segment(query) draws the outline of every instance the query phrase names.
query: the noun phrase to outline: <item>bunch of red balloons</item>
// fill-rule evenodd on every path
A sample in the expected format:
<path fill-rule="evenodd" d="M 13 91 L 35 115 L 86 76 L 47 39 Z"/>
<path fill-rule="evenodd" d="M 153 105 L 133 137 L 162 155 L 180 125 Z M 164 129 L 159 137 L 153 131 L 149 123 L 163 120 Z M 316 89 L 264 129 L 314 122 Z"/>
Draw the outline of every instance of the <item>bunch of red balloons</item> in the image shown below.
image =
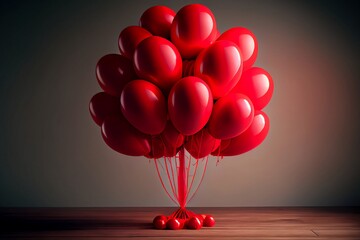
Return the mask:
<path fill-rule="evenodd" d="M 187 229 L 199 230 L 203 227 L 213 227 L 215 224 L 215 219 L 210 215 L 201 214 L 195 215 L 194 213 L 194 215 L 188 218 L 189 219 L 178 218 L 171 216 L 168 217 L 163 215 L 156 216 L 153 221 L 153 224 L 156 229 L 168 229 L 172 230 Z"/>
<path fill-rule="evenodd" d="M 201 158 L 211 154 L 217 156 L 230 156 L 242 154 L 258 146 L 267 136 L 269 129 L 269 118 L 262 110 L 270 101 L 274 88 L 272 79 L 268 72 L 258 67 L 253 67 L 258 51 L 258 43 L 253 33 L 244 27 L 234 27 L 219 35 L 214 14 L 202 4 L 190 4 L 180 9 L 177 13 L 165 6 L 155 6 L 148 9 L 141 16 L 139 26 L 130 26 L 121 31 L 118 41 L 120 54 L 107 54 L 98 61 L 96 68 L 97 79 L 103 91 L 94 95 L 90 102 L 90 112 L 93 119 L 101 128 L 103 138 L 110 147 L 120 153 L 132 156 L 145 156 L 149 158 L 174 157 L 181 148 L 185 148 L 194 158 Z"/>

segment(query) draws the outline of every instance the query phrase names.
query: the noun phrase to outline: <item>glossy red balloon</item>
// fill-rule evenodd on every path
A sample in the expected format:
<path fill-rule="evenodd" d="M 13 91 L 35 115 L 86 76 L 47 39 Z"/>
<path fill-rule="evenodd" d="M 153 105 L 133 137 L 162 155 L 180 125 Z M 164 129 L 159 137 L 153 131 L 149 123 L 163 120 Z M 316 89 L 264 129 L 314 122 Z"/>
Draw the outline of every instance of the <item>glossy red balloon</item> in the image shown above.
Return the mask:
<path fill-rule="evenodd" d="M 151 148 L 150 152 L 146 155 L 144 155 L 148 158 L 157 159 L 164 157 L 166 154 L 166 147 L 160 135 L 156 135 L 158 136 L 150 136 L 149 138 L 150 148 Z"/>
<path fill-rule="evenodd" d="M 102 135 L 104 140 L 109 147 L 118 152 L 126 155 L 133 156 L 140 156 L 148 154 L 150 151 L 150 145 L 148 141 L 148 136 L 140 132 L 129 124 L 124 117 L 119 114 L 106 117 L 102 125 Z"/>
<path fill-rule="evenodd" d="M 105 118 L 106 117 L 110 115 L 119 114 L 120 112 L 120 102 L 119 97 L 115 97 L 105 93 L 106 92 L 100 92 L 95 95 L 92 98 L 89 105 L 89 110 L 91 115 L 93 119 L 97 125 L 101 126 Z"/>
<path fill-rule="evenodd" d="M 248 69 L 249 68 L 253 65 L 256 60 L 256 59 L 258 52 L 258 45 L 257 40 L 254 34 L 249 30 L 243 27 L 236 27 L 228 30 L 221 34 L 217 40 L 228 40 L 233 42 L 239 47 L 243 60 L 244 70 Z"/>
<path fill-rule="evenodd" d="M 156 216 L 153 221 L 153 224 L 156 229 L 166 229 L 167 217 L 163 215 L 158 215 L 160 216 Z"/>
<path fill-rule="evenodd" d="M 217 99 L 229 93 L 239 80 L 242 72 L 242 59 L 238 47 L 233 42 L 227 41 L 217 41 L 201 53 L 197 58 L 195 62 L 194 69 L 194 75 L 204 80 L 209 86 L 212 92 L 214 99 Z"/>
<path fill-rule="evenodd" d="M 139 77 L 149 81 L 153 83 L 165 91 L 169 91 L 172 85 L 181 78 L 182 74 L 182 60 L 180 55 L 178 51 L 174 45 L 169 41 L 163 38 L 155 36 L 153 36 L 146 39 L 140 43 L 137 47 L 135 51 L 134 58 L 134 63 L 136 72 Z"/>
<path fill-rule="evenodd" d="M 158 136 L 152 136 L 149 138 L 149 142 L 151 147 L 151 151 L 146 155 L 144 155 L 148 158 L 157 159 L 164 157 L 174 157 L 177 153 L 179 150 L 179 148 L 177 148 L 171 145 L 163 139 L 161 135 L 156 135 Z"/>
<path fill-rule="evenodd" d="M 193 135 L 188 137 L 188 140 L 184 143 L 185 148 L 194 158 L 199 159 L 207 156 L 212 152 L 219 146 L 220 142 L 220 140 L 215 138 L 211 136 L 206 128 L 204 128 L 201 130 Z"/>
<path fill-rule="evenodd" d="M 145 11 L 142 15 L 140 19 L 140 26 L 146 29 L 151 33 L 154 35 L 163 37 L 169 39 L 170 39 L 170 28 L 176 13 L 171 9 L 165 6 L 153 6 Z"/>
<path fill-rule="evenodd" d="M 168 121 L 164 130 L 161 135 L 161 136 L 165 143 L 176 148 L 180 147 L 183 143 L 184 141 L 184 137 L 173 125 L 171 121 Z"/>
<path fill-rule="evenodd" d="M 236 93 L 240 93 L 248 96 L 251 100 L 256 110 L 260 110 L 264 108 L 269 102 L 273 94 L 274 88 L 273 82 L 272 78 L 268 72 L 261 68 L 257 67 L 252 67 L 244 72 L 241 77 L 239 81 L 232 91 L 232 92 Z"/>
<path fill-rule="evenodd" d="M 221 151 L 222 151 L 228 147 L 230 143 L 231 139 L 224 139 L 226 140 L 221 140 L 219 145 L 217 147 L 211 154 L 211 155 L 216 156 L 220 156 Z"/>
<path fill-rule="evenodd" d="M 262 143 L 266 137 L 269 131 L 269 118 L 264 112 L 260 111 L 256 111 L 255 114 L 254 119 L 249 128 L 245 132 L 240 135 L 236 137 L 231 139 L 228 147 L 221 151 L 220 155 L 225 156 L 231 156 L 238 155 L 244 153 L 253 149 Z"/>
<path fill-rule="evenodd" d="M 165 149 L 164 156 L 167 157 L 175 157 L 177 153 L 178 153 L 180 149 L 178 148 L 170 147 L 166 145 L 165 144 Z"/>
<path fill-rule="evenodd" d="M 154 135 L 159 134 L 164 130 L 167 120 L 167 107 L 165 99 L 161 91 L 158 87 L 151 83 L 147 81 L 143 80 L 135 80 L 130 82 L 125 86 L 123 90 L 120 98 L 121 106 L 121 110 L 126 119 L 136 128 L 142 132 L 148 134 Z"/>
<path fill-rule="evenodd" d="M 180 219 L 172 218 L 167 221 L 167 226 L 166 224 L 167 229 L 173 230 L 177 230 L 181 229 L 181 222 L 178 220 Z"/>
<path fill-rule="evenodd" d="M 203 5 L 199 4 L 192 4 L 185 6 L 178 11 L 173 21 L 171 28 L 171 40 L 179 50 L 183 58 L 189 59 L 197 56 L 199 52 L 207 47 L 215 41 L 217 36 L 217 30 L 215 18 L 213 14 L 210 9 Z"/>
<path fill-rule="evenodd" d="M 190 76 L 183 78 L 174 85 L 169 95 L 168 100 L 168 109 L 170 118 L 173 124 L 178 131 L 184 135 L 192 135 L 201 130 L 205 126 L 208 121 L 210 117 L 213 105 L 213 100 L 211 92 L 208 86 L 204 81 L 199 78 Z"/>
<path fill-rule="evenodd" d="M 98 82 L 102 89 L 107 93 L 114 96 L 120 96 L 123 88 L 129 81 L 133 80 L 136 76 L 133 66 L 131 61 L 125 57 L 117 54 L 109 54 L 102 57 L 98 62 L 96 68 L 96 74 Z"/>
<path fill-rule="evenodd" d="M 206 227 L 213 227 L 215 224 L 215 219 L 210 215 L 206 215 L 205 219 L 204 217 L 203 226 Z"/>
<path fill-rule="evenodd" d="M 178 219 L 180 223 L 180 229 L 183 229 L 185 226 L 187 219 L 178 218 Z"/>
<path fill-rule="evenodd" d="M 194 215 L 200 220 L 201 225 L 203 225 L 203 221 L 206 216 L 207 215 L 199 214 Z"/>
<path fill-rule="evenodd" d="M 145 29 L 141 27 L 137 26 L 129 26 L 122 30 L 119 36 L 118 40 L 118 44 L 120 52 L 123 56 L 125 56 L 130 59 L 133 59 L 134 52 L 138 44 L 145 39 L 153 35 Z"/>
<path fill-rule="evenodd" d="M 216 139 L 216 141 L 213 147 L 212 152 L 219 148 L 219 147 L 221 144 L 221 140 L 220 139 Z"/>
<path fill-rule="evenodd" d="M 196 230 L 201 229 L 202 225 L 200 219 L 196 216 L 191 217 L 188 221 L 187 220 L 186 226 L 189 230 L 190 229 Z"/>
<path fill-rule="evenodd" d="M 248 128 L 253 120 L 254 116 L 254 108 L 252 104 L 250 99 L 246 96 L 241 94 L 230 94 L 226 96 L 219 99 L 214 105 L 212 114 L 208 125 L 209 133 L 214 137 L 218 139 L 229 139 L 238 136 Z"/>
<path fill-rule="evenodd" d="M 178 148 L 182 146 L 184 142 L 184 136 L 175 128 L 171 122 L 172 121 L 168 121 L 166 126 L 164 130 L 161 134 L 160 136 L 163 142 L 163 143 L 165 150 L 164 156 L 169 157 L 175 156 L 178 151 Z"/>

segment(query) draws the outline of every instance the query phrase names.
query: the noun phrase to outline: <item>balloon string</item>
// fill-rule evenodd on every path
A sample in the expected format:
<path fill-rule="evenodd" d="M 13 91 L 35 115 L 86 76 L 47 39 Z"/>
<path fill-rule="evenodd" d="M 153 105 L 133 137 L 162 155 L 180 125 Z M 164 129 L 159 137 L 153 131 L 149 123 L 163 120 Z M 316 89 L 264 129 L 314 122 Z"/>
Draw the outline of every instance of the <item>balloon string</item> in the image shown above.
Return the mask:
<path fill-rule="evenodd" d="M 189 197 L 189 193 L 190 193 L 193 186 L 194 181 L 196 174 L 198 166 L 198 159 L 195 159 L 196 163 L 194 170 L 194 171 L 191 182 L 190 187 L 189 186 L 187 194 Z M 190 154 L 190 159 L 192 159 L 191 156 Z"/>
<path fill-rule="evenodd" d="M 191 161 L 191 157 L 190 159 L 187 155 L 186 158 L 188 160 L 187 171 L 187 186 L 189 186 L 189 181 L 190 173 Z M 188 190 L 187 195 L 188 197 L 189 192 Z"/>
<path fill-rule="evenodd" d="M 185 208 L 186 204 L 187 192 L 187 188 L 186 181 L 187 183 L 186 176 L 186 168 L 185 155 L 185 151 L 183 147 L 180 149 L 179 156 L 179 161 L 178 178 L 177 176 L 178 182 L 178 191 L 179 201 L 180 207 Z"/>
<path fill-rule="evenodd" d="M 207 167 L 208 160 L 208 156 L 204 159 L 206 159 L 205 162 L 206 160 L 205 164 L 201 179 L 195 191 L 192 195 L 190 199 L 187 201 L 190 202 L 197 192 L 203 180 Z"/>
<path fill-rule="evenodd" d="M 216 165 L 217 167 L 219 165 L 221 160 L 223 160 L 224 156 L 221 155 L 221 147 L 222 143 L 221 145 L 222 142 L 220 142 L 219 149 L 217 156 L 217 160 Z"/>
<path fill-rule="evenodd" d="M 173 179 L 174 193 L 179 204 L 178 186 L 177 178 L 176 163 L 177 156 L 176 155 L 174 159 L 173 160 L 170 156 L 168 159 L 169 164 L 171 169 L 172 179 Z"/>
<path fill-rule="evenodd" d="M 175 187 L 175 191 L 178 197 L 178 201 L 179 201 L 178 188 L 178 165 L 177 163 L 178 159 L 178 155 L 176 155 L 174 159 L 174 161 L 172 161 L 172 164 L 174 165 L 174 169 L 173 178 L 175 183 L 176 181 Z"/>
<path fill-rule="evenodd" d="M 165 186 L 165 185 L 162 178 L 159 170 L 158 165 L 157 163 L 158 159 L 153 159 L 155 160 L 155 164 L 158 175 L 162 186 L 166 193 L 172 201 L 176 204 L 177 204 L 177 203 L 170 194 Z"/>
<path fill-rule="evenodd" d="M 155 149 L 154 144 L 155 146 L 154 142 L 155 136 L 153 135 L 151 135 L 151 148 L 154 160 L 156 159 L 155 154 Z"/>
<path fill-rule="evenodd" d="M 174 171 L 173 162 L 170 157 L 168 159 L 170 167 L 171 173 L 172 181 L 174 185 L 174 192 L 177 193 L 177 186 L 174 174 Z M 176 162 L 176 158 L 175 156 L 175 160 Z"/>
<path fill-rule="evenodd" d="M 201 149 L 203 138 L 204 131 L 201 131 L 201 135 L 200 140 L 198 147 L 198 153 L 197 157 L 201 156 L 200 155 Z"/>
<path fill-rule="evenodd" d="M 220 144 L 218 149 L 217 158 L 216 165 L 217 167 L 220 162 L 220 157 L 221 147 L 222 143 L 221 145 L 222 142 L 220 140 Z"/>
<path fill-rule="evenodd" d="M 170 176 L 168 164 L 166 158 L 164 160 L 165 162 L 166 170 L 169 182 L 170 185 L 174 196 L 178 201 L 178 197 L 176 193 L 175 192 L 173 184 L 176 184 L 174 183 L 173 183 Z"/>
<path fill-rule="evenodd" d="M 165 157 L 163 158 L 165 163 L 168 177 L 169 181 L 169 183 L 171 186 L 171 188 L 175 198 L 178 200 L 178 196 L 176 194 L 177 192 L 176 187 L 177 185 L 174 178 L 173 167 L 172 162 L 170 157 Z M 164 149 L 163 155 L 165 155 L 165 149 L 166 147 L 161 135 L 160 134 L 160 138 L 163 145 L 163 149 Z M 172 181 L 169 173 L 168 166 L 167 162 L 169 162 L 171 172 L 172 180 Z"/>
<path fill-rule="evenodd" d="M 177 169 L 178 169 L 177 165 L 178 155 L 176 155 L 175 158 L 171 162 L 173 170 L 173 171 L 172 175 L 173 174 L 172 178 L 173 176 L 174 185 L 174 189 L 177 196 L 178 203 L 179 203 L 178 186 L 178 176 L 177 178 L 178 174 Z"/>

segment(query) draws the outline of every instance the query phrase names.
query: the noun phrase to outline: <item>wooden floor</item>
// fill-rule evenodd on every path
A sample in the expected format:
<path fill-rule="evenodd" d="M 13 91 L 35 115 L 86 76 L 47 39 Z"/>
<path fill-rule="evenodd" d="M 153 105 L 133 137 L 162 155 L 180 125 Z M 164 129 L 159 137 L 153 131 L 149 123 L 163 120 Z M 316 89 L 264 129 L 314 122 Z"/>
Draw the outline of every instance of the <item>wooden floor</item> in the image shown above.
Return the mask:
<path fill-rule="evenodd" d="M 264 240 L 275 239 L 287 240 L 294 239 L 323 239 L 360 240 L 360 208 L 354 208 L 191 208 L 197 213 L 208 213 L 213 215 L 217 221 L 215 227 L 198 230 L 154 230 L 151 223 L 154 216 L 161 214 L 168 215 L 176 209 L 166 208 L 35 208 L 18 208 L 12 209 L 0 208 L 0 239 L 88 239 L 95 240 L 102 239 L 113 240 L 117 239 L 121 240 L 128 239 L 136 240 L 141 239 L 149 240 L 182 239 L 194 240 L 199 239 L 260 239 Z"/>

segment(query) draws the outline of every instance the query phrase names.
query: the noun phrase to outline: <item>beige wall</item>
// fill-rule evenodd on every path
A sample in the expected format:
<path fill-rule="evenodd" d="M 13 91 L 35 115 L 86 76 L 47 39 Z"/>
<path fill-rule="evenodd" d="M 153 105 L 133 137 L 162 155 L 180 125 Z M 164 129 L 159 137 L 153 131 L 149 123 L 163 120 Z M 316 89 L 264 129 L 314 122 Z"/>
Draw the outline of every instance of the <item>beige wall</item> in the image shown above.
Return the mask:
<path fill-rule="evenodd" d="M 144 158 L 127 157 L 116 153 L 109 149 L 102 140 L 99 129 L 91 120 L 87 107 L 91 96 L 100 90 L 94 75 L 96 61 L 106 53 L 117 52 L 117 36 L 124 27 L 137 24 L 139 16 L 146 8 L 166 1 L 133 1 L 129 4 L 118 1 L 107 2 L 99 1 L 54 2 L 43 5 L 30 1 L 1 7 L 1 33 L 0 128 L 0 206 L 168 206 L 172 204 L 165 194 L 157 178 L 153 163 Z M 259 148 L 241 156 L 226 158 L 217 166 L 212 158 L 202 186 L 191 206 L 283 206 L 306 205 L 360 205 L 360 159 L 359 136 L 360 132 L 359 89 L 359 72 L 358 68 L 359 36 L 352 21 L 351 7 L 331 4 L 312 6 L 303 1 L 297 3 L 265 1 L 210 1 L 205 3 L 214 11 L 221 32 L 233 26 L 241 25 L 250 28 L 257 36 L 260 44 L 257 65 L 268 70 L 274 78 L 275 90 L 271 103 L 265 110 L 270 117 L 271 127 L 269 136 Z M 166 4 L 177 10 L 188 2 L 173 1 Z"/>

